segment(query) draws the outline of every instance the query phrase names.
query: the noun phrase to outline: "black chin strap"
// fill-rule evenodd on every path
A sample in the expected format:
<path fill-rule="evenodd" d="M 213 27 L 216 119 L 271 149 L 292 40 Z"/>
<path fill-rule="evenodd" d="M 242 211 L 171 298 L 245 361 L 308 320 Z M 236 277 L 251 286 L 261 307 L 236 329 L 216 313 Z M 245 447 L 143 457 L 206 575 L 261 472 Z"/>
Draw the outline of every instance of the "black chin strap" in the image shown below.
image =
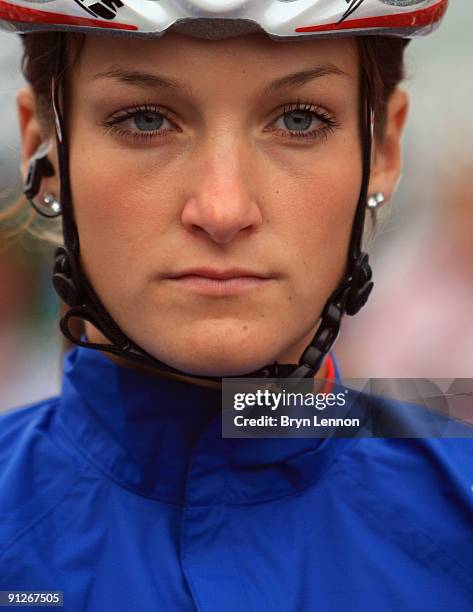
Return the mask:
<path fill-rule="evenodd" d="M 169 374 L 190 377 L 198 381 L 221 382 L 222 377 L 195 376 L 171 367 L 152 356 L 127 337 L 110 316 L 83 271 L 80 261 L 80 243 L 73 210 L 69 176 L 69 161 L 67 136 L 61 105 L 64 97 L 61 92 L 61 80 L 64 73 L 65 39 L 63 34 L 57 54 L 56 70 L 52 85 L 53 102 L 56 119 L 57 144 L 60 178 L 60 200 L 62 209 L 64 245 L 56 250 L 53 274 L 53 285 L 60 298 L 70 307 L 60 322 L 61 331 L 70 342 L 77 345 L 110 353 Z M 262 378 L 311 378 L 316 374 L 339 333 L 342 318 L 345 312 L 350 315 L 356 314 L 366 302 L 373 286 L 371 279 L 372 274 L 367 254 L 361 252 L 361 247 L 370 168 L 372 133 L 372 121 L 369 97 L 362 82 L 361 91 L 360 117 L 363 148 L 363 177 L 351 235 L 346 273 L 341 283 L 328 300 L 323 310 L 318 328 L 311 342 L 302 355 L 298 364 L 273 364 L 239 377 Z M 91 343 L 75 337 L 70 329 L 69 322 L 76 317 L 90 322 L 109 340 L 110 344 Z"/>

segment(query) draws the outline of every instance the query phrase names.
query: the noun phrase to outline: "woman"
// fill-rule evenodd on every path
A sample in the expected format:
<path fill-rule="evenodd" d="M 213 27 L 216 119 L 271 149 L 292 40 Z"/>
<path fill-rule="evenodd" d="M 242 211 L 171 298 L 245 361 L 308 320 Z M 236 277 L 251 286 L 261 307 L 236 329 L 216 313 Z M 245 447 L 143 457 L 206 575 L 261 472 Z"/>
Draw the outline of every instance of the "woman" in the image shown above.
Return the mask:
<path fill-rule="evenodd" d="M 352 315 L 364 304 L 372 287 L 370 268 L 360 246 L 366 205 L 373 210 L 392 195 L 399 176 L 401 134 L 407 110 L 406 94 L 396 87 L 402 74 L 403 38 L 432 29 L 444 14 L 447 2 L 312 2 L 309 13 L 296 2 L 255 5 L 196 3 L 185 9 L 131 1 L 127 2 L 1 2 L 0 18 L 25 33 L 25 71 L 30 84 L 18 97 L 26 196 L 41 215 L 62 215 L 64 245 L 56 252 L 54 286 L 69 308 L 60 325 L 65 335 L 80 346 L 65 357 L 62 396 L 6 414 L 1 420 L 1 589 L 63 592 L 63 605 L 70 610 L 384 610 L 469 610 L 473 599 L 470 545 L 472 539 L 470 479 L 473 457 L 468 440 L 328 438 L 225 438 L 221 435 L 221 377 L 315 378 L 314 387 L 327 393 L 339 377 L 329 352 L 345 311 Z M 75 318 L 85 319 L 85 334 L 78 339 L 69 323 Z M 99 28 L 129 35 L 112 37 L 96 35 Z M 162 32 L 176 22 L 164 36 L 155 38 L 149 32 Z"/>

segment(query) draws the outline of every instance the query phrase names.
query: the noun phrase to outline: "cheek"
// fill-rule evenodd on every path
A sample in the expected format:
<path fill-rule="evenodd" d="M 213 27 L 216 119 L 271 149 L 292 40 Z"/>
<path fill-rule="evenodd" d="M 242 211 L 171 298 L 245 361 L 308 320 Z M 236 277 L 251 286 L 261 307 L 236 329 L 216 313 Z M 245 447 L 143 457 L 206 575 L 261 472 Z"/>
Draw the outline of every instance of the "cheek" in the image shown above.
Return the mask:
<path fill-rule="evenodd" d="M 136 290 L 150 266 L 150 262 L 156 259 L 160 243 L 159 236 L 167 233 L 176 211 L 166 203 L 175 201 L 176 195 L 172 192 L 175 182 L 156 174 L 156 164 L 148 163 L 138 164 L 132 155 L 126 156 L 90 138 L 75 141 L 70 154 L 71 184 L 75 213 L 80 236 L 82 261 L 87 274 L 101 296 L 107 302 L 107 296 L 119 299 Z"/>
<path fill-rule="evenodd" d="M 285 175 L 274 176 L 275 191 L 279 204 L 280 226 L 284 232 L 283 241 L 291 258 L 293 289 L 296 294 L 294 301 L 304 306 L 318 304 L 322 307 L 328 296 L 336 287 L 344 271 L 354 215 L 358 201 L 362 175 L 361 152 L 356 129 L 351 132 L 322 144 L 312 159 L 293 165 L 286 165 L 287 171 Z"/>

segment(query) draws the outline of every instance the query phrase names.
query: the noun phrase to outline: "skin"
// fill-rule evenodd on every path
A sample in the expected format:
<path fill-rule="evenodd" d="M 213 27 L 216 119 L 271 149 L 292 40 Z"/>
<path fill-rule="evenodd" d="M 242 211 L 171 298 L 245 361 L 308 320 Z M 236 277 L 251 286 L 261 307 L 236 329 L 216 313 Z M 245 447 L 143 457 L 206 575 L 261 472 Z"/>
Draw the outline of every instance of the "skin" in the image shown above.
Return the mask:
<path fill-rule="evenodd" d="M 362 170 L 358 122 L 358 55 L 354 39 L 318 40 L 279 43 L 259 33 L 215 42 L 169 33 L 160 39 L 143 41 L 89 36 L 70 84 L 73 106 L 69 110 L 71 184 L 85 270 L 109 312 L 133 340 L 159 359 L 179 369 L 197 375 L 240 375 L 276 361 L 295 364 L 316 331 L 323 305 L 343 276 L 351 228 L 360 188 Z M 243 267 L 271 276 L 263 286 L 233 296 L 202 296 L 171 282 L 164 276 L 198 266 L 218 268 Z M 385 140 L 375 148 L 369 193 L 382 191 L 389 200 L 399 179 L 401 135 L 407 111 L 407 95 L 399 89 L 390 97 Z M 23 172 L 44 135 L 30 87 L 19 92 L 18 105 L 23 142 Z M 143 103 L 170 111 L 159 128 L 162 135 L 138 140 L 137 114 L 112 128 L 106 124 Z M 289 74 L 328 64 L 340 72 L 264 93 L 266 85 Z M 147 83 L 124 82 L 116 76 L 96 76 L 118 70 L 160 75 L 180 82 L 186 88 L 179 92 Z M 302 118 L 306 132 L 319 130 L 316 138 L 294 136 L 294 117 Z M 41 190 L 58 193 L 57 175 L 43 180 Z M 299 100 L 316 106 L 302 112 L 286 110 Z M 88 323 L 87 332 L 90 341 L 103 342 L 105 338 Z M 332 125 L 312 114 L 321 112 Z"/>

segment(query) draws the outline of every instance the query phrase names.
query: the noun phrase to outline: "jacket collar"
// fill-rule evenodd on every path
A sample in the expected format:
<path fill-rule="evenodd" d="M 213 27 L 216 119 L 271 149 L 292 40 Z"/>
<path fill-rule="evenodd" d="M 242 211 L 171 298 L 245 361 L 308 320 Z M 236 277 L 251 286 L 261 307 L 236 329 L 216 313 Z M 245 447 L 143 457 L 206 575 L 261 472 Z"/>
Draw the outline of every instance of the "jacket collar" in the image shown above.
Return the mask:
<path fill-rule="evenodd" d="M 202 505 L 255 503 L 295 493 L 315 483 L 325 472 L 337 453 L 348 441 L 343 439 L 330 440 L 310 438 L 221 438 L 221 391 L 154 376 L 115 364 L 105 355 L 97 351 L 79 347 L 69 352 L 64 359 L 64 374 L 59 417 L 74 446 L 108 478 L 140 495 L 175 504 Z"/>

